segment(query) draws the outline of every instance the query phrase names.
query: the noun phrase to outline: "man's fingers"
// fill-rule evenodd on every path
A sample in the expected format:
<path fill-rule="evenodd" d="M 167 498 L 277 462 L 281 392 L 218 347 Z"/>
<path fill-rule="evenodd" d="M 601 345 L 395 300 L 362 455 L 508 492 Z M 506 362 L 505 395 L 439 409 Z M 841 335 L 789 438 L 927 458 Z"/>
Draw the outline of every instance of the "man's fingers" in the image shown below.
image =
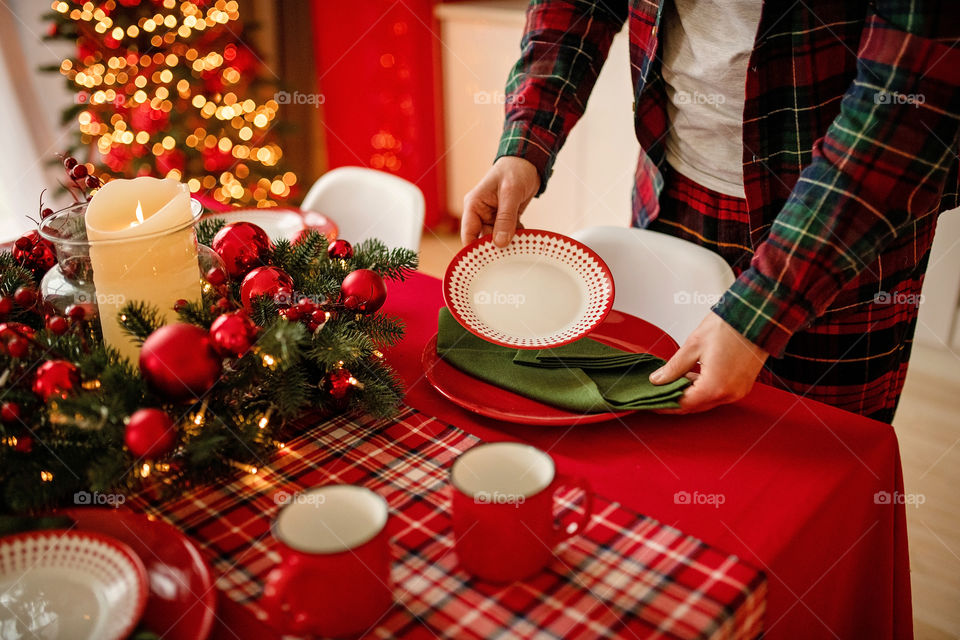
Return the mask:
<path fill-rule="evenodd" d="M 698 350 L 685 344 L 676 352 L 664 366 L 652 373 L 649 378 L 652 383 L 658 385 L 669 383 L 682 377 L 693 368 L 697 362 L 699 355 Z"/>
<path fill-rule="evenodd" d="M 505 247 L 510 241 L 516 230 L 519 217 L 519 211 L 522 203 L 519 190 L 509 185 L 502 185 L 499 191 L 497 214 L 494 223 L 493 237 L 495 246 Z"/>
<path fill-rule="evenodd" d="M 471 192 L 464 199 L 463 217 L 461 223 L 461 240 L 463 245 L 468 244 L 482 235 L 484 231 L 484 222 L 486 217 L 492 217 L 492 208 Z"/>

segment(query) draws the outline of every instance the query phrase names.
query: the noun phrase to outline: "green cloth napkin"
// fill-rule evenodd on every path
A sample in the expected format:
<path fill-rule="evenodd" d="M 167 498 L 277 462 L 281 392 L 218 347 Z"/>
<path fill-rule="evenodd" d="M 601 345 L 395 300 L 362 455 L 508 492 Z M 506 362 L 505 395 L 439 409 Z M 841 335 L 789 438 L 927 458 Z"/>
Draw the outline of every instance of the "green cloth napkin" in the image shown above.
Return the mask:
<path fill-rule="evenodd" d="M 445 307 L 439 311 L 437 346 L 438 355 L 461 371 L 486 382 L 552 406 L 574 412 L 587 413 L 641 409 L 677 408 L 676 400 L 690 381 L 683 378 L 667 385 L 656 386 L 649 382 L 649 374 L 664 364 L 663 360 L 647 354 L 632 354 L 586 338 L 551 350 L 517 350 L 490 343 L 468 332 L 457 322 Z"/>

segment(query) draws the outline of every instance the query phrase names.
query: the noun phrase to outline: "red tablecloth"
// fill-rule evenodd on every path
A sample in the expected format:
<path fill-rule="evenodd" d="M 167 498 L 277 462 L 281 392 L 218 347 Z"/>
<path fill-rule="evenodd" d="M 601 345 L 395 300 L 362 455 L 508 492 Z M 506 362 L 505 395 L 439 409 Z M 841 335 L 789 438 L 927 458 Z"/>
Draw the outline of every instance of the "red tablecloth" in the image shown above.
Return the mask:
<path fill-rule="evenodd" d="M 407 338 L 387 355 L 408 384 L 407 404 L 487 440 L 525 440 L 550 452 L 564 471 L 586 476 L 596 492 L 737 555 L 764 569 L 769 583 L 766 638 L 911 638 L 912 626 L 905 507 L 895 499 L 903 490 L 898 446 L 893 427 L 761 385 L 739 403 L 694 416 L 660 416 L 641 412 L 621 421 L 574 427 L 533 427 L 494 422 L 462 410 L 435 392 L 421 375 L 420 356 L 423 346 L 436 331 L 436 314 L 443 301 L 439 280 L 418 273 L 401 285 L 392 285 L 385 310 L 407 321 Z M 216 638 L 237 638 L 242 629 L 262 639 L 262 626 L 224 598 Z"/>

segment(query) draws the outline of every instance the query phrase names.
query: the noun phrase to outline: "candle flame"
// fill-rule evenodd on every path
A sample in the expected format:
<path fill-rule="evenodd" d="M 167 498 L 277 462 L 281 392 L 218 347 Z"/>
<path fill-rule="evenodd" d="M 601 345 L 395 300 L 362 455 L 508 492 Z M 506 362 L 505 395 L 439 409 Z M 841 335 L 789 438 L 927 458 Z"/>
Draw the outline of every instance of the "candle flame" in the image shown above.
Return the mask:
<path fill-rule="evenodd" d="M 137 221 L 130 223 L 130 227 L 133 227 L 143 223 L 144 222 L 144 218 L 142 210 L 141 202 L 138 200 L 136 211 L 136 215 Z"/>

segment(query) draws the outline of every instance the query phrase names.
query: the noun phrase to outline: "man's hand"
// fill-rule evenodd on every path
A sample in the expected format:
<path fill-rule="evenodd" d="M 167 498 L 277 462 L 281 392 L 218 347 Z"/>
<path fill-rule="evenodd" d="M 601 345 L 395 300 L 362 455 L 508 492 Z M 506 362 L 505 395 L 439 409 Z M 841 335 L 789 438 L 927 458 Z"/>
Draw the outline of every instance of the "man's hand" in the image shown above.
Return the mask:
<path fill-rule="evenodd" d="M 650 381 L 655 384 L 665 384 L 686 375 L 693 381 L 679 400 L 680 409 L 659 411 L 659 413 L 691 413 L 705 411 L 719 405 L 737 401 L 749 392 L 769 354 L 749 341 L 714 313 L 710 312 L 669 361 L 662 367 L 650 375 Z M 699 374 L 689 372 L 699 362 L 702 368 Z"/>
<path fill-rule="evenodd" d="M 512 156 L 503 156 L 497 160 L 480 183 L 465 196 L 463 215 L 461 223 L 461 241 L 465 245 L 481 236 L 493 233 L 495 246 L 504 247 L 509 243 L 519 225 L 519 217 L 539 189 L 540 181 L 536 167 L 525 159 Z"/>

